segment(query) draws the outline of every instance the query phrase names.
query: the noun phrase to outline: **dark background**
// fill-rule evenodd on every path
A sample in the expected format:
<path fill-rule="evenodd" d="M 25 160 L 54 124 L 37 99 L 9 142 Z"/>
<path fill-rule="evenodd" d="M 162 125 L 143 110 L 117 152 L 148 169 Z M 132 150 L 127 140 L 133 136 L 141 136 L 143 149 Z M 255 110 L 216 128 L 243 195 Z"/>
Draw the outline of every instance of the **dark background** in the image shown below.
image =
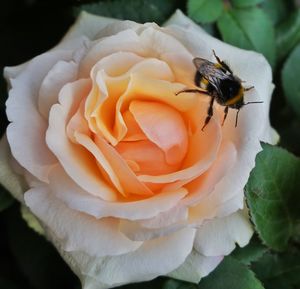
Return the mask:
<path fill-rule="evenodd" d="M 16 201 L 10 208 L 0 213 L 0 289 L 72 289 L 81 288 L 77 278 L 65 264 L 50 243 L 27 227 L 20 215 L 19 206 Z M 54 46 L 61 38 L 74 21 L 71 8 L 78 1 L 64 0 L 1 0 L 0 7 L 0 34 L 1 38 L 0 51 L 0 66 L 1 74 L 4 66 L 14 66 L 26 61 Z M 4 132 L 7 122 L 4 111 L 6 95 L 6 86 L 1 76 L 1 109 L 0 126 L 1 134 Z"/>

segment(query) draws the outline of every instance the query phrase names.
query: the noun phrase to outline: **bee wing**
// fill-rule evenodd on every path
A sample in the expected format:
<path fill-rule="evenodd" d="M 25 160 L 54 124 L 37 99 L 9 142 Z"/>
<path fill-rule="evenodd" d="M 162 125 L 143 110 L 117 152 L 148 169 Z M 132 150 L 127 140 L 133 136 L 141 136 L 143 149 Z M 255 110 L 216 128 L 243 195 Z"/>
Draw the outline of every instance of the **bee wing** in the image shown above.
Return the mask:
<path fill-rule="evenodd" d="M 196 57 L 196 58 L 193 59 L 193 62 L 197 70 L 199 70 L 199 68 L 204 66 L 212 64 L 211 62 L 205 59 Z"/>

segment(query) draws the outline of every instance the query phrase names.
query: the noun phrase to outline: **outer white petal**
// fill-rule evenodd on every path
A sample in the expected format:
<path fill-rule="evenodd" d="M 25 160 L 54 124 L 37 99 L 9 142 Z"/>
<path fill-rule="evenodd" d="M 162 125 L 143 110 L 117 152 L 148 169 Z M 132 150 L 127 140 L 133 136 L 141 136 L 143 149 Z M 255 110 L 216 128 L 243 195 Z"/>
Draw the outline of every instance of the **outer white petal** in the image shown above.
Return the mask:
<path fill-rule="evenodd" d="M 128 253 L 140 247 L 143 243 L 131 241 L 118 231 L 118 220 L 111 218 L 105 218 L 98 220 L 91 216 L 70 209 L 59 200 L 45 187 L 40 186 L 31 189 L 25 193 L 25 203 L 30 209 L 55 235 L 60 241 L 64 250 L 68 252 L 79 251 L 85 252 L 89 255 L 94 257 L 119 255 Z"/>
<path fill-rule="evenodd" d="M 194 249 L 182 265 L 178 268 L 172 272 L 168 274 L 168 276 L 177 279 L 189 282 L 198 283 L 202 278 L 206 276 L 212 271 L 216 268 L 223 259 L 223 256 L 208 257 L 200 254 Z"/>
<path fill-rule="evenodd" d="M 196 236 L 194 247 L 199 253 L 205 256 L 214 256 L 227 255 L 231 253 L 235 247 L 235 242 L 241 247 L 247 245 L 253 233 L 253 230 L 248 218 L 244 211 L 239 211 L 235 213 L 226 217 L 221 218 L 217 218 L 210 220 L 206 221 L 198 230 Z"/>
<path fill-rule="evenodd" d="M 26 186 L 27 187 L 22 176 L 16 173 L 14 169 L 11 164 L 12 157 L 11 154 L 8 142 L 7 141 L 6 135 L 4 135 L 0 141 L 0 183 L 17 199 L 21 202 L 25 202 L 23 200 L 23 194 L 25 190 Z"/>
<path fill-rule="evenodd" d="M 96 35 L 104 28 L 109 24 L 117 22 L 122 22 L 119 20 L 95 15 L 82 11 L 76 21 L 64 37 L 56 48 L 63 49 L 69 48 L 73 48 L 77 43 L 79 37 L 85 36 L 91 40 L 95 39 Z"/>
<path fill-rule="evenodd" d="M 59 248 L 65 260 L 70 264 L 74 271 L 78 273 L 83 285 L 83 289 L 96 289 L 116 287 L 123 284 L 150 280 L 156 277 L 167 274 L 179 267 L 185 260 L 192 250 L 193 242 L 195 233 L 194 229 L 187 228 L 168 236 L 145 242 L 140 248 L 135 251 L 128 254 L 113 257 L 101 258 L 92 258 L 83 253 L 77 252 L 68 253 L 64 252 Z M 53 242 L 58 244 L 57 240 Z"/>
<path fill-rule="evenodd" d="M 31 173 L 41 180 L 46 181 L 49 170 L 54 163 L 56 163 L 56 159 L 46 146 L 45 139 L 45 133 L 47 126 L 47 122 L 38 111 L 37 104 L 40 86 L 42 81 L 47 74 L 56 63 L 61 60 L 70 60 L 72 57 L 72 51 L 61 51 L 57 50 L 43 54 L 35 58 L 28 63 L 25 70 L 17 73 L 10 68 L 5 68 L 4 74 L 11 86 L 9 93 L 9 97 L 6 103 L 7 107 L 7 115 L 10 123 L 7 129 L 7 136 L 10 146 L 12 154 L 19 163 Z"/>

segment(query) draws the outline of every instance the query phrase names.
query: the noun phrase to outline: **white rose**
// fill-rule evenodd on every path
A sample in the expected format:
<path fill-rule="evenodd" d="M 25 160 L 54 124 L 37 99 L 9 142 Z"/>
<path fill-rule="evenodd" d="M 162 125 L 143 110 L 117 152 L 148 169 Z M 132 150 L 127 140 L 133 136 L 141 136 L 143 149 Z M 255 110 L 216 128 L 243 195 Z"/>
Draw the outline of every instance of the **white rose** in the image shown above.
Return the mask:
<path fill-rule="evenodd" d="M 6 135 L 1 142 L 1 182 L 39 218 L 47 236 L 81 280 L 85 289 L 108 288 L 131 282 L 145 281 L 164 274 L 196 283 L 211 271 L 235 248 L 235 243 L 245 247 L 251 237 L 252 228 L 243 209 L 244 197 L 243 190 L 251 170 L 255 164 L 255 156 L 261 150 L 260 141 L 275 142 L 276 135 L 270 126 L 268 113 L 272 90 L 271 69 L 262 55 L 233 47 L 210 36 L 178 10 L 162 28 L 152 23 L 141 24 L 99 17 L 83 13 L 58 46 L 22 65 L 5 69 L 5 75 L 11 87 L 7 104 L 7 115 L 10 122 Z M 231 109 L 224 127 L 220 123 L 224 108 L 215 103 L 213 117 L 203 133 L 201 130 L 210 98 L 204 95 L 184 93 L 176 95 L 183 88 L 193 86 L 195 68 L 192 61 L 195 56 L 213 61 L 212 48 L 216 51 L 219 57 L 227 61 L 236 75 L 255 88 L 245 94 L 246 101 L 260 100 L 263 104 L 243 107 L 239 117 L 238 128 L 234 126 L 236 112 Z"/>

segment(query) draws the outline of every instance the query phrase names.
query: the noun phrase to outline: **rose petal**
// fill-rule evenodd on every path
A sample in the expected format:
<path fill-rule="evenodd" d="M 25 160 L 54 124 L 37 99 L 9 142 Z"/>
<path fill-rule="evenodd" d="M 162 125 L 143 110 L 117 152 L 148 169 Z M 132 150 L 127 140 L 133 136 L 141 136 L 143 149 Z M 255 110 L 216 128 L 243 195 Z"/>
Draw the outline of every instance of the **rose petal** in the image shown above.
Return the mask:
<path fill-rule="evenodd" d="M 137 35 L 135 31 L 131 30 L 125 30 L 108 37 L 105 37 L 99 40 L 93 45 L 88 53 L 81 63 L 80 70 L 80 77 L 86 77 L 90 74 L 91 69 L 98 61 L 104 57 L 120 51 L 125 52 L 129 52 L 134 53 L 140 56 L 145 56 L 145 52 L 143 48 L 140 44 L 139 36 Z"/>
<path fill-rule="evenodd" d="M 78 64 L 73 61 L 69 62 L 65 61 L 58 61 L 53 67 L 47 74 L 43 80 L 39 91 L 38 106 L 39 112 L 43 115 L 45 119 L 48 119 L 49 111 L 52 105 L 56 103 L 58 99 L 59 92 L 65 83 L 71 82 L 75 81 L 77 74 L 78 68 Z"/>
<path fill-rule="evenodd" d="M 251 237 L 253 233 L 252 227 L 246 214 L 241 211 L 235 213 L 226 217 L 221 218 L 217 218 L 210 220 L 206 221 L 197 231 L 194 247 L 199 253 L 208 256 L 214 256 L 227 255 L 231 253 L 235 247 L 235 243 L 242 247 L 248 244 Z"/>
<path fill-rule="evenodd" d="M 202 255 L 195 250 L 193 250 L 182 265 L 174 271 L 168 274 L 169 277 L 189 282 L 196 283 L 197 285 L 202 278 L 206 276 L 218 266 L 223 259 L 223 256 L 217 256 L 209 257 Z"/>
<path fill-rule="evenodd" d="M 75 210 L 86 213 L 95 217 L 96 218 L 112 217 L 133 220 L 152 218 L 161 212 L 169 210 L 177 204 L 188 192 L 183 188 L 179 190 L 166 192 L 162 194 L 158 194 L 146 199 L 128 202 L 106 202 L 89 194 L 78 186 L 60 167 L 56 167 L 51 171 L 50 178 L 50 183 L 51 189 L 55 196 L 65 203 L 69 207 Z"/>
<path fill-rule="evenodd" d="M 80 102 L 87 94 L 90 88 L 90 80 L 79 80 L 75 82 L 67 85 L 61 90 L 59 98 L 60 104 L 55 104 L 50 111 L 49 122 L 49 127 L 46 136 L 46 140 L 48 145 L 51 150 L 59 160 L 60 163 L 73 180 L 88 192 L 107 200 L 116 200 L 116 192 L 104 181 L 96 164 L 89 153 L 81 146 L 73 143 L 69 140 L 66 134 L 66 127 L 69 120 L 79 107 Z"/>
<path fill-rule="evenodd" d="M 150 196 L 154 194 L 142 183 L 138 180 L 136 176 L 129 167 L 124 159 L 116 152 L 114 148 L 110 145 L 101 137 L 95 136 L 95 143 L 89 138 L 83 134 L 77 133 L 75 136 L 78 143 L 84 146 L 87 150 L 93 154 L 96 159 L 106 172 L 119 191 L 125 196 L 132 194 L 137 195 L 141 195 Z"/>
<path fill-rule="evenodd" d="M 105 218 L 98 220 L 85 214 L 70 209 L 59 200 L 45 187 L 40 186 L 33 188 L 26 192 L 24 196 L 26 204 L 30 209 L 56 236 L 56 238 L 60 239 L 60 243 L 66 252 L 81 251 L 85 252 L 91 256 L 106 256 L 124 254 L 135 250 L 141 246 L 142 242 L 135 242 L 130 240 L 118 231 L 118 220 L 111 218 Z"/>
<path fill-rule="evenodd" d="M 161 275 L 165 275 L 176 268 L 181 265 L 192 250 L 194 236 L 195 232 L 194 229 L 186 228 L 171 235 L 145 242 L 140 248 L 133 252 L 111 258 L 106 258 L 104 263 L 102 259 L 97 259 L 91 262 L 84 268 L 82 268 L 85 275 L 93 277 L 89 282 L 98 282 L 107 284 L 107 288 L 120 285 L 131 282 L 137 282 L 149 280 Z M 163 254 L 164 258 L 160 258 Z M 87 287 L 92 286 L 86 284 Z"/>
<path fill-rule="evenodd" d="M 45 142 L 44 137 L 47 127 L 47 123 L 43 117 L 39 113 L 36 105 L 40 88 L 40 84 L 47 74 L 56 63 L 61 60 L 69 60 L 72 55 L 70 51 L 61 51 L 57 50 L 39 56 L 30 61 L 26 66 L 26 70 L 21 72 L 13 79 L 10 74 L 11 69 L 5 69 L 5 76 L 10 82 L 12 88 L 9 93 L 9 97 L 6 103 L 7 108 L 6 112 L 10 123 L 7 129 L 7 136 L 13 156 L 17 161 L 31 173 L 41 180 L 47 181 L 48 172 L 57 161 L 53 154 L 48 149 Z"/>
<path fill-rule="evenodd" d="M 132 161 L 137 164 L 138 168 L 137 174 L 143 174 L 158 175 L 170 173 L 176 171 L 180 167 L 180 163 L 176 165 L 169 165 L 166 161 L 164 152 L 158 147 L 154 144 L 148 140 L 140 140 L 142 141 L 128 142 L 122 142 L 117 145 L 116 149 L 124 160 L 128 162 Z"/>
<path fill-rule="evenodd" d="M 206 129 L 204 133 L 200 128 L 190 139 L 189 142 L 189 147 L 187 151 L 187 155 L 184 161 L 181 169 L 173 173 L 158 176 L 142 175 L 138 176 L 138 179 L 144 182 L 157 183 L 169 183 L 178 181 L 182 181 L 181 185 L 183 185 L 188 181 L 199 176 L 209 168 L 215 159 L 220 145 L 221 140 L 221 136 L 220 127 L 213 118 L 210 122 Z"/>
<path fill-rule="evenodd" d="M 188 142 L 187 129 L 180 113 L 177 111 L 164 104 L 154 102 L 132 101 L 129 107 L 129 110 L 133 115 L 140 127 L 149 139 L 164 151 L 166 158 L 166 162 L 170 165 L 178 164 L 182 161 L 187 151 Z"/>
<path fill-rule="evenodd" d="M 126 136 L 127 129 L 123 119 L 122 114 L 116 106 L 119 99 L 126 90 L 130 81 L 132 73 L 136 73 L 142 75 L 145 79 L 152 78 L 173 81 L 173 74 L 167 64 L 156 59 L 145 59 L 135 64 L 132 61 L 132 67 L 123 75 L 116 77 L 108 76 L 104 71 L 103 63 L 101 61 L 93 67 L 91 74 L 93 81 L 93 87 L 87 99 L 85 114 L 91 128 L 94 132 L 103 134 L 105 137 L 111 144 L 115 145 Z"/>

